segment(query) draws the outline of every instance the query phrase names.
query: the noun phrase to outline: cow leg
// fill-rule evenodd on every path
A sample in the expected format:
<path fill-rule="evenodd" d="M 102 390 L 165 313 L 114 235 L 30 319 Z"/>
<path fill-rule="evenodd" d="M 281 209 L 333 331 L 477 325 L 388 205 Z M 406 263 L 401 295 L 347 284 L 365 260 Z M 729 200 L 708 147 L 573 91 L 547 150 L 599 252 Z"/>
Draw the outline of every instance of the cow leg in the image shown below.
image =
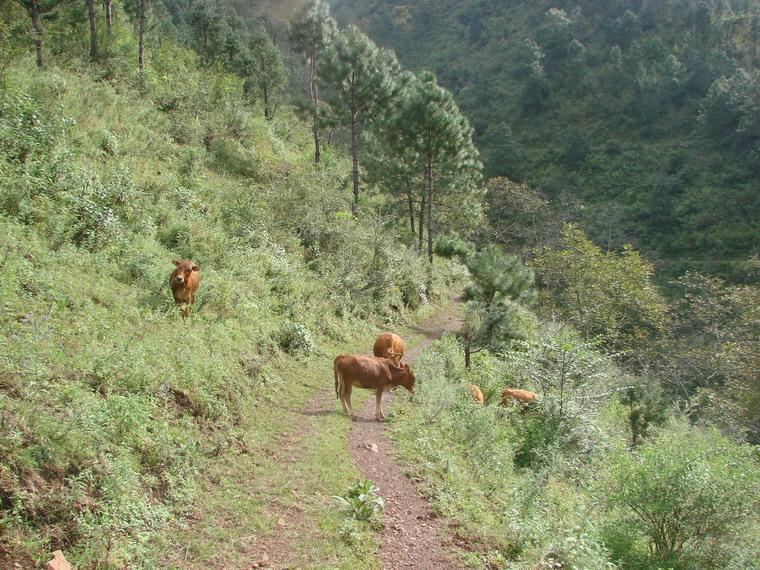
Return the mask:
<path fill-rule="evenodd" d="M 344 406 L 347 406 L 347 412 L 352 419 L 356 419 L 355 415 L 352 408 L 351 401 L 352 385 L 349 383 L 345 385 L 345 392 L 343 397 L 344 399 Z"/>
<path fill-rule="evenodd" d="M 342 406 L 344 412 L 348 414 L 349 413 L 349 409 L 346 402 L 346 398 L 344 394 L 341 393 L 340 398 L 340 399 Z"/>
<path fill-rule="evenodd" d="M 378 387 L 376 391 L 376 409 L 375 414 L 377 422 L 378 421 L 385 419 L 382 408 L 382 403 L 383 387 Z"/>

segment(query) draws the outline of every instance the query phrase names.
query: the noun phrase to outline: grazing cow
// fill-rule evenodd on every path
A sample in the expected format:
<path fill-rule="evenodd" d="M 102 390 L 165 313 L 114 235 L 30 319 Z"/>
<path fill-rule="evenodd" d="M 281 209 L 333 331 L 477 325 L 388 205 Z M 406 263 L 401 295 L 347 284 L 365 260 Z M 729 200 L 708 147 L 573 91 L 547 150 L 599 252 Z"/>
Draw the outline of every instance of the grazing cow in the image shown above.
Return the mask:
<path fill-rule="evenodd" d="M 387 386 L 404 386 L 410 393 L 414 392 L 415 377 L 408 364 L 397 365 L 393 360 L 386 358 L 376 358 L 359 355 L 339 355 L 334 361 L 335 392 L 343 407 L 344 411 L 355 418 L 351 404 L 351 393 L 353 387 L 376 390 L 376 401 L 375 418 L 379 421 L 385 418 L 382 408 L 382 395 Z"/>
<path fill-rule="evenodd" d="M 374 356 L 392 359 L 398 366 L 404 354 L 405 348 L 404 342 L 398 335 L 388 332 L 383 332 L 376 340 L 373 347 L 373 352 Z"/>
<path fill-rule="evenodd" d="M 195 296 L 200 284 L 200 271 L 199 267 L 189 260 L 171 260 L 176 267 L 170 276 L 170 284 L 176 305 L 184 304 L 182 312 L 183 321 L 189 316 L 190 306 L 195 303 Z"/>
<path fill-rule="evenodd" d="M 539 397 L 536 393 L 520 389 L 507 388 L 501 392 L 501 405 L 506 406 L 511 402 L 515 402 L 519 404 L 523 412 L 527 410 L 531 405 L 539 400 Z"/>
<path fill-rule="evenodd" d="M 473 398 L 478 405 L 484 405 L 485 401 L 484 395 L 481 390 L 477 385 L 471 384 L 467 384 L 466 387 L 470 392 Z"/>

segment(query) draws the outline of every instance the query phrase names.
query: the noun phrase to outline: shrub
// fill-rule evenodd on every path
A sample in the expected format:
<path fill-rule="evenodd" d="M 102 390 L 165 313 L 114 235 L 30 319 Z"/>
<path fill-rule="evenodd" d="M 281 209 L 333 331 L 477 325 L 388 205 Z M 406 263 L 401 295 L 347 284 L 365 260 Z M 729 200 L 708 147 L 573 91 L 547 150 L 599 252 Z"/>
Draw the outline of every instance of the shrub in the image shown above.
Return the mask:
<path fill-rule="evenodd" d="M 112 131 L 107 129 L 103 129 L 100 134 L 99 147 L 106 155 L 113 156 L 117 155 L 119 151 L 119 141 L 117 135 Z"/>
<path fill-rule="evenodd" d="M 672 424 L 655 439 L 642 445 L 637 452 L 618 451 L 610 456 L 597 482 L 596 493 L 604 500 L 615 524 L 623 524 L 629 533 L 648 545 L 652 564 L 682 568 L 713 568 L 730 558 L 732 550 L 745 548 L 745 531 L 749 524 L 757 524 L 757 509 L 760 505 L 760 475 L 752 447 L 733 443 L 715 431 L 707 431 L 676 422 Z M 615 553 L 623 560 L 645 557 L 631 540 L 624 550 Z"/>
<path fill-rule="evenodd" d="M 291 355 L 309 355 L 314 349 L 314 342 L 311 334 L 305 325 L 300 323 L 286 322 L 280 330 L 278 337 L 278 343 L 282 350 Z"/>

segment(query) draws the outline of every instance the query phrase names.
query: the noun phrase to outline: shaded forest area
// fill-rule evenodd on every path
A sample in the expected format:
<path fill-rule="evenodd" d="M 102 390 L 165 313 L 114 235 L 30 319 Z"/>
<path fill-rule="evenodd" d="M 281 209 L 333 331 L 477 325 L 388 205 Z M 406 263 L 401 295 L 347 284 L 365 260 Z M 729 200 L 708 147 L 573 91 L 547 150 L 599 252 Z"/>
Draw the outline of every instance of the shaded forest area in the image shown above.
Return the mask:
<path fill-rule="evenodd" d="M 631 242 L 657 263 L 662 282 L 692 269 L 740 281 L 752 279 L 744 269 L 744 261 L 759 248 L 760 188 L 758 181 L 760 155 L 760 5 L 749 0 L 715 0 L 511 2 L 426 0 L 417 2 L 362 0 L 354 2 L 335 2 L 337 19 L 356 23 L 381 44 L 397 50 L 402 63 L 414 69 L 432 69 L 471 121 L 487 176 L 506 176 L 543 193 L 561 215 L 579 221 L 596 243 L 616 250 Z"/>

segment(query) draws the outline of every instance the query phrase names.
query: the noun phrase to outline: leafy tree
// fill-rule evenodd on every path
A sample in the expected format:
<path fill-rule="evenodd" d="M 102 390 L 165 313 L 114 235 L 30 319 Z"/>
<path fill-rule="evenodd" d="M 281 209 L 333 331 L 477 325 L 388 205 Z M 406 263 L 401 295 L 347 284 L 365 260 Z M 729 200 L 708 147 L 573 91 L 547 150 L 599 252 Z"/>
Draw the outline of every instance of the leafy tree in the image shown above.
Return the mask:
<path fill-rule="evenodd" d="M 90 53 L 89 53 L 91 60 L 95 60 L 98 55 L 97 23 L 95 9 L 95 0 L 86 0 L 90 30 Z"/>
<path fill-rule="evenodd" d="M 488 179 L 486 186 L 486 199 L 491 232 L 488 235 L 488 239 L 505 245 L 509 250 L 524 255 L 528 255 L 537 248 L 548 244 L 553 237 L 553 226 L 558 225 L 553 223 L 553 216 L 550 205 L 542 194 L 529 186 L 502 177 Z"/>
<path fill-rule="evenodd" d="M 388 110 L 390 103 L 398 92 L 394 77 L 400 70 L 393 52 L 379 48 L 362 32 L 354 26 L 350 26 L 334 36 L 330 44 L 322 53 L 317 68 L 319 75 L 329 88 L 327 100 L 330 105 L 329 109 L 324 115 L 327 122 L 331 124 L 350 127 L 353 191 L 352 213 L 358 215 L 359 208 L 359 136 L 362 126 Z"/>
<path fill-rule="evenodd" d="M 112 33 L 113 17 L 113 0 L 102 0 L 102 2 L 104 9 L 106 21 L 107 31 L 109 35 Z"/>
<path fill-rule="evenodd" d="M 144 84 L 145 78 L 145 59 L 144 55 L 145 49 L 145 33 L 147 4 L 148 0 L 138 0 L 138 63 L 139 75 L 142 83 Z"/>
<path fill-rule="evenodd" d="M 686 401 L 697 395 L 697 417 L 708 417 L 728 433 L 756 444 L 760 442 L 760 390 L 756 382 L 760 374 L 760 356 L 757 347 L 760 342 L 760 288 L 752 285 L 730 285 L 720 279 L 689 273 L 675 282 L 681 295 L 671 314 L 674 334 L 663 347 L 661 374 L 671 393 Z"/>
<path fill-rule="evenodd" d="M 612 455 L 598 480 L 597 491 L 609 506 L 610 512 L 620 513 L 613 523 L 629 537 L 630 549 L 634 550 L 635 539 L 642 536 L 650 546 L 648 567 L 706 568 L 725 567 L 736 543 L 746 540 L 746 527 L 759 508 L 760 480 L 752 448 L 735 444 L 713 431 L 704 431 L 676 423 L 653 440 L 646 443 L 633 453 L 621 450 Z M 635 552 L 622 552 L 623 558 L 635 558 Z"/>
<path fill-rule="evenodd" d="M 264 109 L 264 115 L 267 120 L 272 119 L 277 109 L 277 99 L 282 96 L 287 77 L 280 51 L 272 42 L 268 34 L 258 34 L 251 39 L 248 59 L 245 65 L 247 78 L 244 86 L 246 93 L 250 96 L 254 94 L 262 98 Z"/>
<path fill-rule="evenodd" d="M 626 246 L 620 254 L 613 252 L 606 253 L 592 243 L 578 227 L 567 223 L 562 232 L 562 247 L 558 249 L 544 249 L 533 262 L 543 288 L 543 304 L 551 311 L 557 311 L 562 318 L 576 326 L 586 340 L 601 335 L 609 347 L 615 350 L 642 350 L 647 342 L 665 330 L 666 304 L 651 281 L 653 269 L 631 246 Z"/>
<path fill-rule="evenodd" d="M 44 67 L 45 62 L 43 30 L 41 22 L 42 15 L 52 12 L 58 7 L 62 0 L 16 0 L 27 12 L 30 17 L 35 37 L 36 55 L 37 67 Z"/>
<path fill-rule="evenodd" d="M 315 164 L 319 163 L 321 154 L 320 147 L 320 131 L 318 122 L 320 109 L 319 88 L 317 69 L 317 62 L 321 53 L 337 30 L 337 25 L 330 15 L 328 3 L 324 0 L 307 0 L 290 22 L 289 37 L 294 46 L 294 50 L 304 56 L 307 60 L 309 72 L 309 86 L 312 120 L 312 125 L 315 148 Z"/>

